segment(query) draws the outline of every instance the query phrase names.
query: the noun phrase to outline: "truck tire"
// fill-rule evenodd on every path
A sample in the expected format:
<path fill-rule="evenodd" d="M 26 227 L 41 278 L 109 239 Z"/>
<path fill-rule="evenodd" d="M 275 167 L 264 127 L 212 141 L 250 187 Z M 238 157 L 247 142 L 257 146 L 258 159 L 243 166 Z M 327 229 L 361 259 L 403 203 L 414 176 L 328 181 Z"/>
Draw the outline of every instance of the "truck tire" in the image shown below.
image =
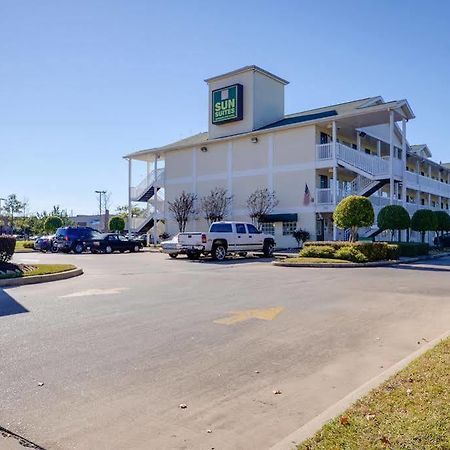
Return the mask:
<path fill-rule="evenodd" d="M 266 241 L 264 242 L 263 251 L 264 257 L 269 258 L 273 256 L 274 247 L 274 243 L 271 241 Z"/>
<path fill-rule="evenodd" d="M 221 261 L 225 260 L 227 252 L 226 247 L 222 243 L 218 243 L 213 246 L 211 253 L 213 260 Z"/>
<path fill-rule="evenodd" d="M 200 257 L 200 252 L 188 252 L 187 255 L 188 259 L 193 260 L 198 260 Z"/>
<path fill-rule="evenodd" d="M 178 254 L 176 253 L 169 253 L 169 257 L 173 258 L 173 259 L 177 258 Z"/>

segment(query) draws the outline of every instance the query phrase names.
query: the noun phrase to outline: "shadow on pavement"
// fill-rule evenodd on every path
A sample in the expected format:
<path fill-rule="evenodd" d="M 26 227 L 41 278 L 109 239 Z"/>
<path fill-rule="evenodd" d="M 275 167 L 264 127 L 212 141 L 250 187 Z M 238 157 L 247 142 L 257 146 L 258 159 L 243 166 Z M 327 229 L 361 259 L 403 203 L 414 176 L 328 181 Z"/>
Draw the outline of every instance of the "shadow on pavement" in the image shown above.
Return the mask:
<path fill-rule="evenodd" d="M 443 258 L 441 259 L 437 259 L 429 261 L 419 262 L 412 264 L 400 264 L 395 266 L 391 266 L 392 269 L 409 270 L 423 271 L 436 272 L 450 272 L 450 258 Z"/>
<path fill-rule="evenodd" d="M 19 303 L 14 300 L 4 289 L 0 289 L 0 317 L 5 316 L 18 314 L 30 312 L 25 308 Z"/>

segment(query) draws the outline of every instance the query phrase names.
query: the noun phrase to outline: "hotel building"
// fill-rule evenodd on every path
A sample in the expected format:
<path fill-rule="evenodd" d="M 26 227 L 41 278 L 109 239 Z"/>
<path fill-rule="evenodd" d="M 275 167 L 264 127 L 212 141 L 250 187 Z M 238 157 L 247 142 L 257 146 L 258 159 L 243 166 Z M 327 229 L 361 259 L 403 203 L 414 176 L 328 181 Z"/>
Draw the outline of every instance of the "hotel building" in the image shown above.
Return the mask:
<path fill-rule="evenodd" d="M 430 149 L 425 145 L 411 145 L 407 138 L 407 122 L 415 117 L 407 99 L 386 101 L 380 95 L 287 115 L 284 111 L 284 88 L 289 82 L 256 66 L 249 66 L 208 79 L 208 131 L 159 147 L 134 152 L 125 156 L 129 163 L 129 203 L 137 202 L 146 203 L 147 217 L 128 219 L 132 231 L 153 233 L 155 237 L 164 231 L 170 234 L 178 233 L 178 227 L 170 213 L 167 204 L 183 191 L 193 193 L 201 198 L 217 187 L 224 187 L 233 199 L 227 220 L 250 221 L 246 204 L 249 195 L 257 189 L 264 188 L 274 191 L 279 202 L 274 210 L 264 218 L 263 230 L 274 235 L 279 249 L 297 245 L 291 233 L 299 228 L 309 231 L 312 239 L 323 240 L 346 239 L 346 231 L 338 229 L 333 225 L 332 214 L 340 199 L 353 194 L 366 196 L 372 201 L 376 215 L 383 206 L 390 204 L 402 204 L 411 215 L 419 208 L 448 211 L 450 199 L 450 165 L 432 162 Z M 207 230 L 206 222 L 199 211 L 189 222 L 187 229 L 194 231 Z M 146 164 L 147 175 L 141 180 L 133 180 L 135 163 Z M 376 224 L 369 229 L 361 230 L 360 237 L 375 237 L 380 233 Z M 411 233 L 411 239 L 419 240 L 418 233 Z"/>

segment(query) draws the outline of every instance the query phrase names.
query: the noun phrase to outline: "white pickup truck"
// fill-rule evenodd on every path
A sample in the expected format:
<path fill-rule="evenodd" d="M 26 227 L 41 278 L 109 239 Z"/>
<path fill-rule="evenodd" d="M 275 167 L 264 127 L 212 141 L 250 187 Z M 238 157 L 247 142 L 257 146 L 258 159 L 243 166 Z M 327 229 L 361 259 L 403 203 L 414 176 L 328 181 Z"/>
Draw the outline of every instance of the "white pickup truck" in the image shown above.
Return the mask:
<path fill-rule="evenodd" d="M 275 242 L 273 236 L 264 234 L 253 225 L 248 223 L 236 222 L 222 222 L 212 223 L 208 232 L 186 232 L 180 233 L 171 240 L 162 243 L 162 251 L 174 259 L 180 254 L 186 254 L 189 259 L 197 259 L 202 255 L 211 255 L 214 260 L 223 261 L 228 254 L 238 254 L 245 256 L 249 251 L 254 252 L 263 252 L 265 257 L 271 257 L 275 247 Z"/>

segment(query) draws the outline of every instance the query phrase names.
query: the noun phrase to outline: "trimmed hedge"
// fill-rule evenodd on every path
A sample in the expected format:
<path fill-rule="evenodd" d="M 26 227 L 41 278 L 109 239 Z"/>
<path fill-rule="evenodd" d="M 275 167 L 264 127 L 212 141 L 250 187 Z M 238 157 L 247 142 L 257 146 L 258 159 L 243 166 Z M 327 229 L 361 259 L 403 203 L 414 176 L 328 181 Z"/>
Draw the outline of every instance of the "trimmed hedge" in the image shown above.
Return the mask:
<path fill-rule="evenodd" d="M 0 262 L 6 262 L 10 260 L 14 254 L 16 242 L 16 238 L 12 236 L 2 235 L 0 235 Z"/>
<path fill-rule="evenodd" d="M 363 262 L 370 262 L 388 260 L 397 260 L 400 256 L 399 245 L 382 242 L 354 242 L 354 243 L 346 241 L 324 241 L 320 242 L 309 242 L 305 243 L 304 249 L 300 252 L 300 256 L 308 256 L 315 257 L 311 254 L 307 255 L 303 255 L 302 251 L 306 251 L 311 247 L 324 248 L 330 248 L 334 249 L 333 255 L 328 257 L 339 259 L 350 259 L 342 257 L 338 257 L 336 254 L 340 249 L 344 248 L 355 247 L 357 251 L 365 257 L 367 261 Z M 343 253 L 351 256 L 348 257 L 354 257 L 359 258 L 359 256 L 352 256 L 347 250 Z M 328 249 L 326 253 L 330 253 Z"/>
<path fill-rule="evenodd" d="M 347 247 L 342 247 L 335 252 L 335 258 L 340 259 L 346 260 L 357 263 L 364 263 L 368 262 L 368 258 L 355 246 L 345 246 Z"/>
<path fill-rule="evenodd" d="M 306 257 L 327 258 L 335 258 L 336 249 L 332 246 L 320 245 L 315 246 L 313 245 L 305 245 L 303 249 L 300 251 L 299 255 L 302 257 Z"/>
<path fill-rule="evenodd" d="M 404 242 L 395 242 L 393 243 L 399 247 L 400 256 L 405 257 L 415 257 L 419 256 L 428 255 L 430 247 L 428 243 Z"/>
<path fill-rule="evenodd" d="M 34 246 L 35 242 L 33 241 L 24 241 L 23 244 L 23 248 L 32 249 L 34 249 Z"/>

